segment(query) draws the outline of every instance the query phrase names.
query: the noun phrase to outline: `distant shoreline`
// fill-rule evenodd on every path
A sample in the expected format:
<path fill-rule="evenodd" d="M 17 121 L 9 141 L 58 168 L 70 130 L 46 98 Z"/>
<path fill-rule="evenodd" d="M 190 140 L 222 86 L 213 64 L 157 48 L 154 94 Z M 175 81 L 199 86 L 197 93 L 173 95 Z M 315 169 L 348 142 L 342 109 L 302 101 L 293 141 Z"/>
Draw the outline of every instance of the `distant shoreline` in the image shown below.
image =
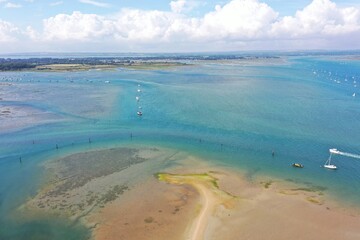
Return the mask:
<path fill-rule="evenodd" d="M 101 70 L 112 70 L 118 68 L 123 68 L 144 70 L 159 69 L 169 68 L 181 66 L 186 66 L 191 64 L 180 63 L 176 62 L 132 62 L 134 63 L 100 64 L 83 64 L 79 63 L 71 64 L 66 63 L 48 64 L 43 65 L 29 64 L 4 64 L 0 63 L 0 72 L 22 71 L 41 72 L 69 72 L 78 71 Z"/>
<path fill-rule="evenodd" d="M 98 57 L 82 58 L 23 58 L 16 59 L 8 58 L 0 58 L 0 72 L 13 71 L 84 71 L 96 69 L 103 70 L 107 70 L 117 68 L 126 68 L 143 70 L 160 69 L 173 67 L 193 65 L 192 61 L 238 61 L 280 59 L 280 57 L 274 56 L 248 56 L 226 55 L 210 55 L 212 56 L 198 55 L 194 56 L 190 55 L 189 56 L 155 57 L 121 57 L 117 58 L 113 57 L 106 57 L 102 58 Z"/>
<path fill-rule="evenodd" d="M 65 72 L 78 71 L 99 70 L 112 70 L 118 68 L 139 69 L 143 70 L 160 69 L 169 68 L 188 65 L 188 64 L 177 63 L 161 62 L 148 62 L 150 63 L 137 62 L 139 63 L 119 64 L 99 65 L 95 64 L 96 65 L 86 64 L 56 64 L 37 66 L 34 70 L 38 72 Z"/>

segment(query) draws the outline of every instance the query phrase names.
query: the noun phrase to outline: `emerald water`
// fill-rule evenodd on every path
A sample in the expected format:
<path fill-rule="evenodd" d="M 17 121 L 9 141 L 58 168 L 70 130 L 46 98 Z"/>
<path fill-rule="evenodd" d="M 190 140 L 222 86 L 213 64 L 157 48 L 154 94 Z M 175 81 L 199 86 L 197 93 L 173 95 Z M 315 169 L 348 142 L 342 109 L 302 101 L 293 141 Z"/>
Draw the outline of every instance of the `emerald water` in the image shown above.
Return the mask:
<path fill-rule="evenodd" d="M 337 148 L 345 152 L 360 153 L 360 62 L 343 55 L 313 56 L 284 56 L 279 59 L 253 59 L 237 61 L 194 62 L 195 65 L 157 70 L 143 70 L 117 69 L 113 71 L 95 71 L 59 73 L 21 72 L 0 72 L 0 110 L 27 109 L 23 115 L 1 115 L 2 126 L 0 141 L 0 239 L 80 239 L 89 237 L 87 230 L 75 223 L 69 223 L 62 219 L 50 218 L 32 219 L 17 216 L 16 209 L 39 190 L 44 173 L 38 163 L 74 152 L 132 144 L 168 147 L 186 151 L 219 165 L 224 165 L 248 171 L 249 175 L 262 174 L 323 187 L 326 192 L 354 206 L 360 206 L 360 160 L 334 155 L 333 160 L 339 169 L 334 172 L 321 167 L 329 156 L 329 148 Z M 291 167 L 292 162 L 300 162 L 306 167 L 300 170 Z M 143 114 L 142 118 L 136 115 L 139 105 Z M 135 96 L 140 96 L 140 102 L 136 101 Z M 275 156 L 270 155 L 275 150 Z"/>

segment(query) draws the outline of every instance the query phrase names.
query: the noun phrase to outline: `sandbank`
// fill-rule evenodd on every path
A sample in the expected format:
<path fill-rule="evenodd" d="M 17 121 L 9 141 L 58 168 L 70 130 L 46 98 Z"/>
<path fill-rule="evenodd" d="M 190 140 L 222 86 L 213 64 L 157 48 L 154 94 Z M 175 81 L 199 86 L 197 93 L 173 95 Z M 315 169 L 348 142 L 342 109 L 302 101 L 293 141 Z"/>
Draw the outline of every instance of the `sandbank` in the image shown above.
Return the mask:
<path fill-rule="evenodd" d="M 246 173 L 211 164 L 206 161 L 172 149 L 126 147 L 75 154 L 59 159 L 47 162 L 45 168 L 49 174 L 48 180 L 41 191 L 24 205 L 20 210 L 24 212 L 39 212 L 63 216 L 86 225 L 92 230 L 92 239 L 158 239 L 189 239 L 193 240 L 208 239 L 349 239 L 360 239 L 360 215 L 357 210 L 344 208 L 338 203 L 333 202 L 324 189 L 314 186 L 261 176 L 247 178 Z"/>
<path fill-rule="evenodd" d="M 86 71 L 95 69 L 98 70 L 110 70 L 115 68 L 119 66 L 115 65 L 99 65 L 81 64 L 51 64 L 47 65 L 41 65 L 36 67 L 35 70 L 36 71 L 55 72 L 74 71 Z"/>
<path fill-rule="evenodd" d="M 52 72 L 68 72 L 81 71 L 98 70 L 102 70 L 104 71 L 109 70 L 113 70 L 117 68 L 126 68 L 140 70 L 158 70 L 188 65 L 183 63 L 173 62 L 139 62 L 135 61 L 127 63 L 109 64 L 55 64 L 41 65 L 34 68 L 35 71 Z M 27 69 L 27 71 L 31 71 L 33 69 Z"/>

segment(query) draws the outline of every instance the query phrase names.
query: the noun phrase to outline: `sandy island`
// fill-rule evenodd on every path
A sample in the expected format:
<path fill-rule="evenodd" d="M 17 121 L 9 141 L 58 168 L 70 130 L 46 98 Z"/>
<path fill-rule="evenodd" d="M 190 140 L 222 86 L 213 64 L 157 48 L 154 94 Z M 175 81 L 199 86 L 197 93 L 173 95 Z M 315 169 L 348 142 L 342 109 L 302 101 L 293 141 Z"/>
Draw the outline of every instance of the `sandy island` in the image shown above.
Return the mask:
<path fill-rule="evenodd" d="M 209 164 L 205 161 L 175 150 L 152 148 L 128 148 L 124 147 L 76 154 L 47 162 L 44 166 L 49 174 L 46 182 L 40 192 L 18 210 L 24 213 L 56 214 L 84 224 L 92 230 L 92 239 L 154 239 L 158 240 L 167 239 L 191 240 L 214 239 L 277 239 L 360 239 L 360 215 L 357 210 L 343 208 L 328 199 L 326 189 L 308 184 L 300 184 L 289 181 L 272 179 L 263 176 L 250 179 L 246 178 L 244 173 Z"/>
<path fill-rule="evenodd" d="M 140 70 L 158 70 L 171 68 L 190 65 L 191 64 L 187 64 L 176 62 L 155 62 L 157 61 L 151 62 L 140 62 L 134 62 L 114 64 L 92 64 L 94 65 L 88 64 L 56 64 L 40 65 L 33 69 L 27 69 L 27 71 L 32 70 L 36 71 L 53 72 L 83 71 L 96 70 L 113 70 L 117 68 L 124 68 Z"/>

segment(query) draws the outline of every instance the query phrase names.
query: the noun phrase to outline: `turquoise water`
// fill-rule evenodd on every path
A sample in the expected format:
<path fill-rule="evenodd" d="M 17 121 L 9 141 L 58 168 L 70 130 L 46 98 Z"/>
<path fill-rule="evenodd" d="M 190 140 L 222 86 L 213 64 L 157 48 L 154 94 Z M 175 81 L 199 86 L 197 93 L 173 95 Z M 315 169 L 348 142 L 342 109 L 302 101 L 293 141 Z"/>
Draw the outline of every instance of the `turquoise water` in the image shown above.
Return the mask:
<path fill-rule="evenodd" d="M 83 227 L 58 219 L 18 219 L 15 210 L 30 196 L 34 195 L 41 184 L 43 173 L 38 163 L 69 153 L 130 143 L 155 145 L 180 149 L 221 165 L 230 166 L 248 171 L 249 175 L 264 174 L 327 188 L 326 192 L 354 206 L 360 206 L 360 160 L 337 156 L 333 158 L 340 170 L 330 171 L 321 167 L 329 155 L 328 149 L 334 147 L 345 152 L 360 154 L 360 61 L 347 59 L 343 56 L 284 56 L 281 61 L 275 59 L 241 62 L 201 62 L 196 65 L 163 70 L 135 70 L 119 69 L 115 71 L 93 71 L 73 73 L 0 73 L 0 82 L 14 84 L 6 87 L 1 85 L 1 105 L 27 107 L 43 112 L 36 120 L 28 123 L 25 128 L 16 128 L 0 133 L 0 238 L 22 239 L 26 236 L 36 239 L 64 239 L 71 235 L 75 239 L 87 238 L 89 233 Z M 295 169 L 290 166 L 295 161 L 305 165 L 305 169 Z M 144 115 L 140 119 L 136 114 L 140 104 Z M 135 96 L 140 96 L 140 102 L 136 103 Z M 137 93 L 139 83 L 143 92 Z M 274 149 L 275 157 L 270 156 Z"/>

